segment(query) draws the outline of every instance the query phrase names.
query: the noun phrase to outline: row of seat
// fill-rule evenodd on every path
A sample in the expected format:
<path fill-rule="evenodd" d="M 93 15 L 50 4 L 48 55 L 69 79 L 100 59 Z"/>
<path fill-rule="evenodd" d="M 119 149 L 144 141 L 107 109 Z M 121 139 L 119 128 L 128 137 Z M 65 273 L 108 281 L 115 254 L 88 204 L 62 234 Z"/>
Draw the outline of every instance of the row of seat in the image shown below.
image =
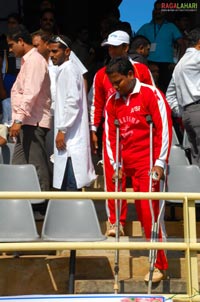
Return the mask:
<path fill-rule="evenodd" d="M 90 210 L 92 201 L 84 200 L 86 201 L 72 200 L 58 200 L 54 201 L 50 200 L 48 203 L 47 209 L 44 221 L 45 227 L 43 231 L 43 237 L 46 237 L 46 228 L 48 229 L 52 224 L 48 222 L 55 219 L 53 227 L 54 229 L 60 222 L 64 223 L 63 228 L 60 228 L 59 240 L 60 238 L 61 242 L 64 238 L 66 230 L 70 230 L 71 234 L 70 241 L 77 240 L 81 241 L 81 238 L 76 237 L 78 232 L 83 233 L 88 223 L 91 223 L 96 220 L 96 209 Z M 40 191 L 39 183 L 37 179 L 37 175 L 33 165 L 0 165 L 0 191 Z M 43 202 L 45 200 L 24 200 L 26 199 L 18 200 L 1 199 L 0 206 L 0 241 L 6 240 L 9 241 L 11 240 L 3 230 L 6 222 L 10 228 L 16 219 L 19 223 L 19 228 L 26 232 L 30 229 L 26 227 L 21 228 L 21 225 L 26 222 L 35 220 L 32 212 L 31 204 Z M 167 192 L 199 192 L 200 174 L 200 170 L 198 166 L 194 165 L 172 165 L 168 167 L 168 171 Z M 36 239 L 38 235 L 34 236 L 34 238 L 26 237 L 23 235 L 20 239 L 27 240 Z M 16 226 L 11 228 L 10 234 L 18 230 L 17 223 Z M 83 226 L 81 226 L 81 232 L 79 229 L 82 218 L 84 221 Z M 89 226 L 89 236 L 90 236 L 93 228 Z M 9 216 L 13 216 L 12 220 L 8 224 Z M 37 186 L 34 185 L 33 179 L 36 180 Z M 14 171 L 17 171 L 21 173 L 15 175 Z M 8 178 L 13 176 L 13 181 Z M 53 239 L 48 235 L 47 233 L 47 238 Z M 34 172 L 31 177 L 30 171 Z M 176 201 L 175 202 L 183 203 L 181 201 Z M 96 238 L 95 233 L 93 238 Z M 22 218 L 18 220 L 19 216 Z"/>
<path fill-rule="evenodd" d="M 4 164 L 0 164 L 0 191 L 39 191 L 40 193 L 41 190 L 36 170 L 34 166 L 30 164 L 20 165 L 14 165 L 10 164 L 8 165 Z M 171 155 L 174 161 L 174 164 L 169 164 L 168 172 L 167 190 L 170 192 L 199 192 L 200 174 L 200 170 L 198 166 L 194 165 L 185 164 L 181 164 L 178 162 L 182 156 L 176 158 L 175 155 Z M 40 203 L 44 202 L 44 199 L 34 199 L 30 200 L 32 204 L 36 203 Z"/>
<path fill-rule="evenodd" d="M 93 201 L 89 199 L 78 200 L 62 199 L 51 199 L 48 203 L 43 225 L 41 238 L 45 240 L 64 241 L 94 241 L 105 240 L 105 236 L 102 235 L 95 207 Z M 38 233 L 31 203 L 29 200 L 23 199 L 1 199 L 0 206 L 0 242 L 18 242 L 38 240 L 40 236 Z"/>
<path fill-rule="evenodd" d="M 2 199 L 0 203 L 0 242 L 22 242 L 42 240 L 47 241 L 60 241 L 81 242 L 85 241 L 88 242 L 101 241 L 107 238 L 102 234 L 96 211 L 92 200 L 49 200 L 42 229 L 41 236 L 38 234 L 32 208 L 30 201 L 24 199 L 18 200 L 10 199 L 4 200 Z M 69 281 L 68 293 L 73 295 L 74 291 L 76 254 L 75 250 L 70 250 Z"/>

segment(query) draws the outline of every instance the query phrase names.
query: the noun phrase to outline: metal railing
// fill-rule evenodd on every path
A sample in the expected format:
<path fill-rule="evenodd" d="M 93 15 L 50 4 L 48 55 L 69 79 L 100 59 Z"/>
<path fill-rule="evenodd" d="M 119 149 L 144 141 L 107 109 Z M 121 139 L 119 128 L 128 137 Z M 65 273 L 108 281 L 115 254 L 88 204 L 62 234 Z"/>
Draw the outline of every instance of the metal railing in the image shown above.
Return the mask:
<path fill-rule="evenodd" d="M 174 301 L 200 301 L 198 274 L 197 252 L 200 251 L 200 243 L 197 242 L 196 223 L 196 215 L 195 200 L 200 200 L 200 193 L 178 193 L 156 192 L 151 193 L 131 192 L 62 192 L 57 191 L 53 192 L 0 192 L 0 199 L 84 199 L 103 200 L 112 198 L 132 200 L 144 199 L 159 200 L 183 200 L 183 210 L 184 232 L 183 242 L 115 242 L 78 242 L 46 242 L 42 241 L 21 243 L 0 243 L 0 252 L 17 251 L 31 251 L 75 249 L 84 250 L 88 249 L 95 250 L 109 250 L 113 249 L 124 250 L 145 250 L 158 249 L 181 251 L 185 251 L 186 273 L 186 279 L 187 287 L 185 296 L 181 294 L 175 295 Z M 165 297 L 169 297 L 173 294 L 164 294 Z"/>

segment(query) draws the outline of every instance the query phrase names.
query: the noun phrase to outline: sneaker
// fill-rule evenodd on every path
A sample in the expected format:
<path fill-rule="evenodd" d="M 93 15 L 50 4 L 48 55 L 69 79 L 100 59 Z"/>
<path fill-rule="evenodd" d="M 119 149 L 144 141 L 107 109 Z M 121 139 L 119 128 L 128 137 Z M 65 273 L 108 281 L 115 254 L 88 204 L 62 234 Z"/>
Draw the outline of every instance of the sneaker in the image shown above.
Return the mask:
<path fill-rule="evenodd" d="M 152 277 L 152 283 L 156 283 L 161 281 L 162 280 L 166 278 L 166 271 L 164 270 L 159 270 L 158 268 L 154 268 L 153 274 Z M 144 280 L 144 281 L 148 282 L 149 281 L 149 277 L 150 273 L 149 272 L 145 275 Z"/>
<path fill-rule="evenodd" d="M 107 235 L 113 237 L 115 237 L 116 233 L 115 228 L 115 224 L 109 224 L 109 228 L 107 232 Z"/>
<path fill-rule="evenodd" d="M 108 236 L 115 237 L 116 235 L 116 225 L 114 224 L 110 224 L 109 229 L 107 233 Z M 124 236 L 124 232 L 123 227 L 120 222 L 119 231 L 119 236 Z"/>

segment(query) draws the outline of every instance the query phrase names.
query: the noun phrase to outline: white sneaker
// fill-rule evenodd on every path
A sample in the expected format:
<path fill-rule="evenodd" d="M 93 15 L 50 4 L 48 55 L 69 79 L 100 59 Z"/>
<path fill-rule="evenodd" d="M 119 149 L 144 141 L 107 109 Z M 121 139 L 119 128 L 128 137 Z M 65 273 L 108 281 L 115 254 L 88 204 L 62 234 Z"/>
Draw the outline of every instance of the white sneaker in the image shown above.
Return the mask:
<path fill-rule="evenodd" d="M 166 278 L 166 271 L 164 270 L 159 270 L 159 269 L 155 267 L 153 272 L 152 279 L 152 283 L 156 283 L 161 281 L 162 280 Z M 148 282 L 149 281 L 149 277 L 150 273 L 149 272 L 145 275 L 144 280 L 144 281 Z"/>
<path fill-rule="evenodd" d="M 113 237 L 117 236 L 116 235 L 116 225 L 114 224 L 110 224 L 109 226 L 109 230 L 107 231 L 107 235 Z M 119 231 L 119 236 L 124 236 L 124 232 L 123 227 L 120 222 Z"/>

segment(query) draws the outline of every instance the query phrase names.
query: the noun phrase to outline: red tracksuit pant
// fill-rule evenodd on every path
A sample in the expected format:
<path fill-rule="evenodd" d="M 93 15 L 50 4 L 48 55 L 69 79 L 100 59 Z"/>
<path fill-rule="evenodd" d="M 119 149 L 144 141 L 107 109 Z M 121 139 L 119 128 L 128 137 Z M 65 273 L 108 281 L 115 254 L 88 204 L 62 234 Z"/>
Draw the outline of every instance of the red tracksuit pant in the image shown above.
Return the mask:
<path fill-rule="evenodd" d="M 132 177 L 132 184 L 134 192 L 149 192 L 149 169 L 143 165 L 139 170 L 139 168 L 135 169 L 131 169 L 124 171 L 127 175 Z M 150 209 L 149 200 L 135 200 L 135 205 L 138 218 L 144 230 L 146 239 L 150 240 L 151 236 L 152 222 L 151 212 Z M 164 250 L 158 250 L 155 265 L 158 269 L 165 270 L 168 268 L 168 264 L 166 256 Z M 160 204 L 159 200 L 152 200 L 152 205 L 154 213 L 154 218 L 156 222 L 159 212 L 160 208 L 159 204 Z M 152 186 L 152 192 L 159 192 L 160 186 L 159 182 L 153 181 Z M 161 242 L 163 239 L 163 233 L 161 229 L 161 225 L 163 222 L 161 218 L 158 237 Z"/>
<path fill-rule="evenodd" d="M 125 170 L 126 175 L 132 177 L 132 184 L 134 192 L 149 192 L 149 167 L 142 165 L 142 167 L 137 169 Z M 149 204 L 149 200 L 136 200 L 135 203 L 136 210 L 139 221 L 140 221 L 145 233 L 146 239 L 151 239 L 152 219 Z M 109 159 L 105 146 L 103 143 L 104 176 L 105 188 L 107 192 L 115 192 L 115 185 L 112 180 L 112 178 L 114 171 Z M 156 259 L 155 266 L 156 267 L 162 270 L 166 270 L 168 268 L 168 264 L 166 256 L 164 250 L 158 250 Z M 115 201 L 114 199 L 110 199 L 106 201 L 106 208 L 109 220 L 112 225 L 116 222 Z M 124 227 L 125 223 L 127 214 L 127 201 L 122 199 L 121 204 L 120 218 L 120 222 Z M 155 220 L 156 222 L 159 212 L 159 200 L 153 200 L 152 202 L 154 213 Z M 153 181 L 153 186 L 152 191 L 159 191 L 159 183 Z M 121 191 L 126 191 L 126 181 L 125 176 L 122 182 L 122 186 Z M 159 240 L 161 241 L 163 236 L 161 230 L 159 232 Z"/>
<path fill-rule="evenodd" d="M 103 160 L 104 166 L 103 164 L 104 170 L 104 181 L 105 191 L 110 192 L 115 192 L 115 184 L 112 179 L 114 172 L 114 170 L 111 164 L 106 151 L 105 144 L 103 144 Z M 106 207 L 108 218 L 111 224 L 115 224 L 116 222 L 115 199 L 108 199 L 110 200 L 106 200 Z M 127 201 L 125 200 L 121 200 L 121 208 L 119 218 L 120 222 L 124 227 L 126 219 L 127 215 Z M 121 183 L 121 188 L 118 190 L 125 191 L 126 189 L 126 181 L 125 177 L 124 177 Z"/>

